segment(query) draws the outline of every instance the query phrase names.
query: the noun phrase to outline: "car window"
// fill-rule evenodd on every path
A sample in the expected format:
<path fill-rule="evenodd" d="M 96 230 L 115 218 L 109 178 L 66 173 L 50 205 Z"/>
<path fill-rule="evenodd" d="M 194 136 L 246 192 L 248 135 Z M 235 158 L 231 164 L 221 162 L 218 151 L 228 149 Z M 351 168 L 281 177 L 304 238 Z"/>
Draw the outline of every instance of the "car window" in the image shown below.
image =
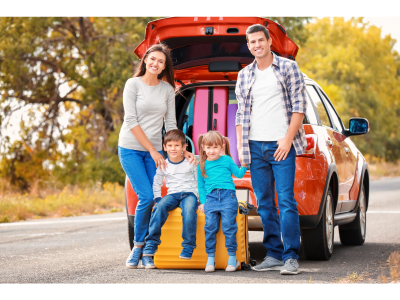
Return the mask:
<path fill-rule="evenodd" d="M 231 86 L 233 87 L 229 87 L 229 94 L 228 98 L 229 104 L 237 104 L 238 102 L 236 98 L 235 90 L 235 86 Z"/>
<path fill-rule="evenodd" d="M 305 119 L 307 119 L 307 123 L 303 120 L 303 124 L 312 124 L 318 125 L 318 121 L 316 116 L 315 113 L 313 106 L 310 99 L 309 95 L 306 92 L 307 98 L 307 108 L 306 112 Z"/>
<path fill-rule="evenodd" d="M 325 104 L 328 109 L 332 122 L 333 120 L 334 129 L 340 132 L 343 132 L 343 127 L 341 122 L 336 111 L 334 109 L 331 103 L 324 93 L 321 89 L 319 89 L 320 93 L 321 94 Z"/>
<path fill-rule="evenodd" d="M 315 89 L 313 85 L 307 85 L 307 90 L 311 99 L 315 106 L 318 114 L 320 118 L 322 125 L 329 127 L 332 127 L 328 114 L 322 101 L 320 97 Z"/>

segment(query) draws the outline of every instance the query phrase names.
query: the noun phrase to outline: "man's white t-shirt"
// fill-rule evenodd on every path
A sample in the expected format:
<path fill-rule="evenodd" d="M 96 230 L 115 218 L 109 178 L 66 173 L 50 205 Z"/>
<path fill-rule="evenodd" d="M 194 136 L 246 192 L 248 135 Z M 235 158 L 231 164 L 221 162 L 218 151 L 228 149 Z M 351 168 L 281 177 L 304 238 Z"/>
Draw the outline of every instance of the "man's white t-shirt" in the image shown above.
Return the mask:
<path fill-rule="evenodd" d="M 277 141 L 285 137 L 288 127 L 284 113 L 280 92 L 277 83 L 277 79 L 271 66 L 261 72 L 256 66 L 255 71 L 255 81 L 252 87 L 252 95 L 253 95 L 251 112 L 250 125 L 249 140 L 260 141 Z"/>

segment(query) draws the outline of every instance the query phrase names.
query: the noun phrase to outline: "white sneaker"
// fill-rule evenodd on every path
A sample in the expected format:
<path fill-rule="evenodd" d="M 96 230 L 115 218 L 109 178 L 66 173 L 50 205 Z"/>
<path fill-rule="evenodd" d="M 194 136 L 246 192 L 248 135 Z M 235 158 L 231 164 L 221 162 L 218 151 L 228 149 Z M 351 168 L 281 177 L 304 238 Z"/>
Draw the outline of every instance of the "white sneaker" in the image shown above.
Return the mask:
<path fill-rule="evenodd" d="M 214 272 L 215 270 L 215 262 L 213 267 L 213 265 L 206 265 L 205 272 Z"/>
<path fill-rule="evenodd" d="M 236 261 L 236 267 L 231 265 L 228 265 L 225 270 L 225 271 L 229 272 L 233 272 L 237 270 L 240 266 L 240 263 L 237 259 Z"/>

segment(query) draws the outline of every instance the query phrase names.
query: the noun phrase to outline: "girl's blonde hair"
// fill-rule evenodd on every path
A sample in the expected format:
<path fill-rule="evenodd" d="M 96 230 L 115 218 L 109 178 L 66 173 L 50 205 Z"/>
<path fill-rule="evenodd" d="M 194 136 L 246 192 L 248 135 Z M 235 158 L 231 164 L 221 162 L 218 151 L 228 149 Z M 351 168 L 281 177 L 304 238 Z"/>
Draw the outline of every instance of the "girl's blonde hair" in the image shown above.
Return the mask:
<path fill-rule="evenodd" d="M 203 146 L 209 146 L 218 145 L 222 147 L 224 147 L 223 146 L 225 142 L 225 155 L 227 155 L 231 157 L 230 150 L 230 145 L 229 140 L 228 138 L 223 136 L 217 131 L 208 131 L 206 134 L 200 135 L 198 141 L 199 151 L 200 165 L 201 173 L 202 177 L 207 177 L 205 170 L 205 162 L 207 158 L 207 156 L 204 149 L 203 150 Z"/>

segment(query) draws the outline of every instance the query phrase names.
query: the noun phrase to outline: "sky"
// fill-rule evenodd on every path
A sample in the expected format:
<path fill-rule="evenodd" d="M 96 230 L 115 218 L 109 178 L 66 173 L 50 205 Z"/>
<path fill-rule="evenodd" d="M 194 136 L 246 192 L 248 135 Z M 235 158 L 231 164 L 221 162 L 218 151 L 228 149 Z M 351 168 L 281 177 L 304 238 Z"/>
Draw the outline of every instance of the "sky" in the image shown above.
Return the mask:
<path fill-rule="evenodd" d="M 386 36 L 386 35 L 390 34 L 392 38 L 396 39 L 397 41 L 394 47 L 395 50 L 400 53 L 400 16 L 398 17 L 364 17 L 364 20 L 370 22 L 370 25 L 374 25 L 382 29 L 382 36 Z"/>
<path fill-rule="evenodd" d="M 396 39 L 397 43 L 395 44 L 394 49 L 400 53 L 400 12 L 398 17 L 393 17 L 389 16 L 383 17 L 364 17 L 364 20 L 370 22 L 370 24 L 381 28 L 382 32 L 382 36 L 387 36 L 385 35 L 390 34 L 392 38 Z M 19 123 L 22 117 L 27 113 L 27 109 L 22 109 L 17 113 L 15 113 L 10 121 L 13 127 L 9 127 L 6 131 L 2 127 L 1 131 L 0 136 L 8 135 L 13 140 L 17 139 L 19 135 Z M 66 114 L 61 116 L 59 120 L 64 126 L 67 125 L 70 114 Z M 346 20 L 350 18 L 350 15 L 345 17 Z M 151 13 L 147 15 L 156 15 Z M 357 16 L 355 13 L 353 16 Z"/>

